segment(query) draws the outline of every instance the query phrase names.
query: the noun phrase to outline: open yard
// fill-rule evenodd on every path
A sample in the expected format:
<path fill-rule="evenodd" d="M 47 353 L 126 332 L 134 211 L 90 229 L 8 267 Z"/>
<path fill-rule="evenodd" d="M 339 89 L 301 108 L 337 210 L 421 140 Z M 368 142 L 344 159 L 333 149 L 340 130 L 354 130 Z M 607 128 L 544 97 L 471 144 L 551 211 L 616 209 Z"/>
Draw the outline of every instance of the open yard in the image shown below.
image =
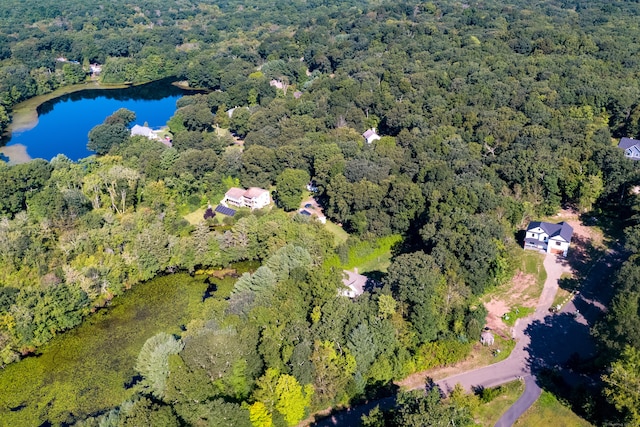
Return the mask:
<path fill-rule="evenodd" d="M 579 417 L 568 408 L 560 403 L 551 393 L 543 391 L 537 402 L 521 417 L 516 422 L 513 426 L 528 427 L 545 427 L 549 426 L 560 427 L 589 427 L 593 425 Z"/>
<path fill-rule="evenodd" d="M 508 327 L 512 326 L 517 318 L 524 317 L 531 313 L 536 305 L 543 288 L 546 275 L 543 264 L 544 255 L 534 251 L 521 251 L 517 272 L 510 281 L 498 287 L 484 297 L 483 302 L 488 311 L 487 326 L 503 336 L 509 336 Z M 508 318 L 503 317 L 508 313 Z"/>
<path fill-rule="evenodd" d="M 487 403 L 480 404 L 478 408 L 473 412 L 474 420 L 479 426 L 493 426 L 508 409 L 512 405 L 517 401 L 524 391 L 525 386 L 523 381 L 519 381 L 519 380 L 504 384 L 502 386 L 498 387 L 496 391 L 499 394 L 494 399 Z"/>
<path fill-rule="evenodd" d="M 349 236 L 347 232 L 341 227 L 331 221 L 327 220 L 325 226 L 335 237 L 335 242 L 336 246 L 346 242 Z"/>

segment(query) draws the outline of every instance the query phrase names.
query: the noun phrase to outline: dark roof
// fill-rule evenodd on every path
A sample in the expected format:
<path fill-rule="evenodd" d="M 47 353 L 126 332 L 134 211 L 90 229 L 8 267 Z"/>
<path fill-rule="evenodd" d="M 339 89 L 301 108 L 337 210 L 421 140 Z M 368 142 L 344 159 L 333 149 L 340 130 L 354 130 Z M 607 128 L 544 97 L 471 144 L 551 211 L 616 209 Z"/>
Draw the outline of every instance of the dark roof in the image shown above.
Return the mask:
<path fill-rule="evenodd" d="M 300 211 L 301 216 L 302 215 L 309 216 L 313 215 L 308 211 L 307 210 L 304 210 Z"/>
<path fill-rule="evenodd" d="M 565 222 L 561 222 L 556 224 L 552 223 L 536 221 L 532 221 L 527 228 L 527 231 L 531 230 L 538 227 L 542 228 L 549 236 L 550 238 L 558 235 L 568 242 L 570 242 L 573 232 L 573 228 L 569 224 Z"/>
<path fill-rule="evenodd" d="M 541 242 L 540 240 L 532 238 L 525 238 L 525 244 L 529 244 L 537 246 L 544 242 Z"/>
<path fill-rule="evenodd" d="M 236 210 L 220 205 L 218 205 L 215 209 L 215 211 L 220 213 L 224 215 L 230 216 L 234 216 L 236 212 Z"/>
<path fill-rule="evenodd" d="M 640 140 L 636 140 L 631 138 L 626 137 L 622 137 L 618 145 L 619 148 L 623 149 L 627 149 L 639 144 L 640 144 Z"/>

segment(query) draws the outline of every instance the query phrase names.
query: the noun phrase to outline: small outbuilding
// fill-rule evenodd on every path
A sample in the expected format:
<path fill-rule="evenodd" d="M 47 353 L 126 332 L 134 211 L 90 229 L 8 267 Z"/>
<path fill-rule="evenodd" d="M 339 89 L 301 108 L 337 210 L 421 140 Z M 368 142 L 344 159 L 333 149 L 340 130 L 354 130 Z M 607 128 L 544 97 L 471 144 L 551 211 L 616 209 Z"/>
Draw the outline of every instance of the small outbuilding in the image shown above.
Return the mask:
<path fill-rule="evenodd" d="M 485 346 L 490 346 L 494 344 L 494 336 L 491 331 L 487 330 L 481 334 L 480 343 Z"/>

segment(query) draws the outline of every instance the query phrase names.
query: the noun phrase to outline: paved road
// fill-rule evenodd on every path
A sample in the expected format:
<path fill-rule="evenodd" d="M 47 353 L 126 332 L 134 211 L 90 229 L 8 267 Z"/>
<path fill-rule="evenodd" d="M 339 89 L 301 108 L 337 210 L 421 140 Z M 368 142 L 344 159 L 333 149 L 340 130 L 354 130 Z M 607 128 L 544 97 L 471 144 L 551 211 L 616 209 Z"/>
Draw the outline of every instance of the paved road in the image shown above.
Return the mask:
<path fill-rule="evenodd" d="M 495 425 L 495 427 L 511 427 L 521 415 L 530 407 L 535 403 L 541 394 L 542 390 L 537 384 L 535 377 L 529 374 L 529 375 L 524 376 L 525 390 L 521 396 L 507 411 L 498 421 Z"/>
<path fill-rule="evenodd" d="M 517 320 L 513 330 L 513 336 L 518 342 L 508 358 L 501 362 L 446 378 L 437 382 L 440 387 L 447 392 L 451 391 L 455 385 L 459 383 L 468 391 L 472 391 L 476 387 L 493 387 L 531 374 L 526 363 L 529 357 L 528 350 L 530 343 L 530 336 L 524 332 L 532 323 L 544 321 L 545 316 L 549 315 L 548 309 L 553 303 L 558 287 L 558 282 L 563 272 L 569 272 L 570 268 L 565 260 L 549 254 L 544 261 L 544 266 L 547 272 L 547 278 L 537 306 L 535 312 L 529 317 Z"/>
<path fill-rule="evenodd" d="M 550 367 L 566 365 L 568 360 L 575 355 L 584 358 L 593 356 L 595 349 L 589 329 L 602 314 L 613 294 L 613 289 L 609 286 L 600 286 L 608 283 L 607 279 L 623 261 L 622 255 L 618 252 L 610 250 L 594 263 L 583 282 L 578 296 L 564 306 L 560 313 L 550 315 L 549 308 L 553 303 L 558 287 L 558 282 L 563 272 L 570 272 L 571 268 L 565 259 L 548 254 L 544 261 L 547 278 L 537 306 L 533 315 L 517 321 L 513 329 L 513 336 L 517 341 L 516 346 L 508 358 L 501 362 L 446 378 L 436 382 L 444 391 L 450 391 L 459 382 L 466 390 L 471 391 L 476 387 L 494 387 L 521 378 L 525 381 L 525 390 L 523 394 L 496 423 L 495 427 L 509 427 L 537 400 L 542 392 L 535 377 L 542 370 Z M 345 410 L 311 425 L 315 427 L 350 426 L 360 425 L 360 417 L 378 404 L 384 409 L 392 408 L 395 403 L 395 396 Z M 565 378 L 568 382 L 586 380 L 564 370 Z M 576 309 L 580 314 L 575 317 Z"/>
<path fill-rule="evenodd" d="M 544 322 L 545 317 L 549 316 L 549 308 L 553 303 L 558 287 L 558 282 L 564 272 L 570 273 L 571 269 L 565 259 L 547 253 L 544 261 L 544 265 L 547 275 L 542 292 L 535 311 L 531 316 L 517 321 L 513 329 L 514 337 L 517 341 L 516 345 L 509 357 L 503 361 L 498 363 L 443 379 L 436 383 L 443 389 L 449 393 L 458 382 L 468 391 L 472 391 L 477 387 L 487 388 L 497 386 L 521 378 L 525 378 L 525 390 L 522 397 L 508 410 L 495 426 L 511 426 L 537 399 L 540 394 L 541 390 L 536 383 L 528 362 L 530 358 L 529 350 L 532 338 L 526 332 L 531 325 L 537 322 Z"/>

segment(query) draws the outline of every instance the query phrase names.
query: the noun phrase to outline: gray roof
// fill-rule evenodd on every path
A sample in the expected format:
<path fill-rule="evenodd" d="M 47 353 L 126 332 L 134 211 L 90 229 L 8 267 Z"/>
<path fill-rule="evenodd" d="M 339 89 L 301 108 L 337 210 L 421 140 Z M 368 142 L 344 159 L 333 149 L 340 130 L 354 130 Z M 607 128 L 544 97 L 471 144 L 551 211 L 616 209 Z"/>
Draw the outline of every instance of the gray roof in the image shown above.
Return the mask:
<path fill-rule="evenodd" d="M 375 128 L 370 128 L 372 129 L 369 129 L 362 134 L 365 139 L 368 139 L 373 136 L 378 136 L 375 130 Z"/>
<path fill-rule="evenodd" d="M 573 228 L 569 224 L 565 222 L 561 222 L 556 224 L 552 223 L 537 221 L 532 221 L 527 228 L 527 231 L 531 230 L 538 227 L 542 228 L 549 236 L 550 239 L 555 236 L 559 236 L 568 242 L 570 242 L 573 232 Z"/>
<path fill-rule="evenodd" d="M 618 147 L 625 150 L 632 147 L 640 144 L 640 140 L 636 140 L 631 138 L 626 137 L 622 137 L 618 145 Z"/>

